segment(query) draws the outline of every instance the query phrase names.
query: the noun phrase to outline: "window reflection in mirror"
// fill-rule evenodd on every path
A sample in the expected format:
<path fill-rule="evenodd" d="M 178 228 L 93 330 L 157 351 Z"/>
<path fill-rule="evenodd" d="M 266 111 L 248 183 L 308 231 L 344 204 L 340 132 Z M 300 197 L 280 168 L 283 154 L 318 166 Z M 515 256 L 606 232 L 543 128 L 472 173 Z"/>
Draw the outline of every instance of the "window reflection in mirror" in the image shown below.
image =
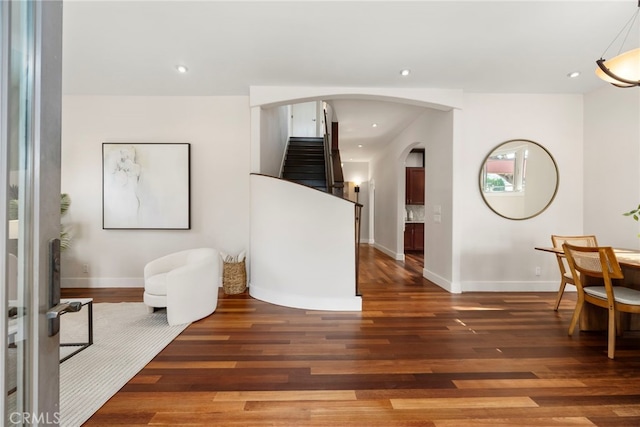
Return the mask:
<path fill-rule="evenodd" d="M 514 146 L 508 145 L 503 149 L 496 150 L 486 159 L 483 169 L 484 192 L 521 192 L 525 191 L 526 174 L 526 161 L 528 154 L 527 144 L 523 140 L 523 144 Z"/>
<path fill-rule="evenodd" d="M 537 215 L 544 211 L 552 201 L 556 194 L 558 182 L 558 173 L 555 161 L 549 152 L 538 143 L 527 140 L 511 140 L 499 145 L 490 152 L 483 163 L 480 173 L 480 187 L 483 198 L 489 207 L 500 216 L 511 219 L 526 219 Z"/>

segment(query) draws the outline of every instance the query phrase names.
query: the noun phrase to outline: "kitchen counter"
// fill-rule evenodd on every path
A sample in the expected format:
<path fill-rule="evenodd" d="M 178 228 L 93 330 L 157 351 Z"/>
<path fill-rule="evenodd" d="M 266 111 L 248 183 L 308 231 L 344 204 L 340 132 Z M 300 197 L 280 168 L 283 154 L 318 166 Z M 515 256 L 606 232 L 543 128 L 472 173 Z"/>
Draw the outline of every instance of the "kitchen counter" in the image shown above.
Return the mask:
<path fill-rule="evenodd" d="M 405 220 L 406 225 L 407 224 L 416 223 L 423 223 L 426 221 L 422 220 Z"/>

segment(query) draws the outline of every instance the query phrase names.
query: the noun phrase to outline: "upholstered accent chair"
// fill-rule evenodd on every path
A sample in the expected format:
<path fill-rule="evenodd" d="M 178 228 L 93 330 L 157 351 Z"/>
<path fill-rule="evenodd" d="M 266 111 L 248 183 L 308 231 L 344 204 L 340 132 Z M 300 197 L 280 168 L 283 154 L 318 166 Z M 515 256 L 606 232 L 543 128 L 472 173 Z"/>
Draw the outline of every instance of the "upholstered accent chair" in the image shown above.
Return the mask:
<path fill-rule="evenodd" d="M 168 323 L 172 325 L 183 324 L 201 319 L 213 313 L 217 306 L 220 276 L 220 262 L 217 250 L 210 248 L 199 248 L 172 253 L 149 262 L 144 269 L 144 302 L 152 311 L 156 308 L 166 307 Z"/>

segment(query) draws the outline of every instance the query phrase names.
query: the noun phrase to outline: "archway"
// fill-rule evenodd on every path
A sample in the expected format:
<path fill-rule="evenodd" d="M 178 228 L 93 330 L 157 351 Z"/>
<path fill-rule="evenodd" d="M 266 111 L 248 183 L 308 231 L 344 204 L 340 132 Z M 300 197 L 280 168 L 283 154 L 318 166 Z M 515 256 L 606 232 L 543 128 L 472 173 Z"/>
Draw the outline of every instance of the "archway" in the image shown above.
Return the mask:
<path fill-rule="evenodd" d="M 439 251 L 431 264 L 425 263 L 423 276 L 444 288 L 454 292 L 455 262 L 453 255 L 454 244 L 452 234 L 453 153 L 454 139 L 458 136 L 454 132 L 455 111 L 462 107 L 462 91 L 446 91 L 423 89 L 357 88 L 252 87 L 250 99 L 251 111 L 251 171 L 259 174 L 261 150 L 269 149 L 263 142 L 264 130 L 263 112 L 270 108 L 287 105 L 292 103 L 316 100 L 353 99 L 394 102 L 425 107 L 425 113 L 393 139 L 376 161 L 372 162 L 370 179 L 375 181 L 375 208 L 372 238 L 375 247 L 395 259 L 404 259 L 403 219 L 404 185 L 404 161 L 411 148 L 428 139 L 427 156 L 433 164 L 432 173 L 438 173 L 437 179 L 427 177 L 427 190 L 433 197 L 433 207 L 425 205 L 425 214 L 436 208 L 441 211 L 442 223 L 425 223 L 425 232 L 434 236 L 430 245 L 425 248 L 425 259 L 429 252 Z M 429 191 L 428 182 L 440 182 L 445 184 Z"/>

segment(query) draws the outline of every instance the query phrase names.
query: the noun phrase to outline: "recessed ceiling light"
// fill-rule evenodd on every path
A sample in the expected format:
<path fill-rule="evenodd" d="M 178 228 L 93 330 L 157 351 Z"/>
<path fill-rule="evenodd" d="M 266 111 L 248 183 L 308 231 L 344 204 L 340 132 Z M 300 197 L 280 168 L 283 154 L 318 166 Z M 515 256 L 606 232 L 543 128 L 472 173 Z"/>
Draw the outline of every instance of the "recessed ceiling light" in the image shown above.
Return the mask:
<path fill-rule="evenodd" d="M 362 144 L 358 144 L 358 148 L 362 148 L 364 146 Z"/>
<path fill-rule="evenodd" d="M 372 126 L 374 128 L 376 128 L 378 126 L 377 123 L 373 123 Z"/>
<path fill-rule="evenodd" d="M 407 76 L 412 72 L 408 69 L 404 69 L 400 71 L 400 74 L 403 76 Z"/>
<path fill-rule="evenodd" d="M 578 71 L 574 71 L 567 74 L 567 77 L 571 78 L 575 78 L 579 76 L 580 76 L 581 73 Z"/>
<path fill-rule="evenodd" d="M 177 65 L 176 68 L 179 73 L 185 73 L 189 70 L 188 69 L 186 66 L 182 65 Z"/>

